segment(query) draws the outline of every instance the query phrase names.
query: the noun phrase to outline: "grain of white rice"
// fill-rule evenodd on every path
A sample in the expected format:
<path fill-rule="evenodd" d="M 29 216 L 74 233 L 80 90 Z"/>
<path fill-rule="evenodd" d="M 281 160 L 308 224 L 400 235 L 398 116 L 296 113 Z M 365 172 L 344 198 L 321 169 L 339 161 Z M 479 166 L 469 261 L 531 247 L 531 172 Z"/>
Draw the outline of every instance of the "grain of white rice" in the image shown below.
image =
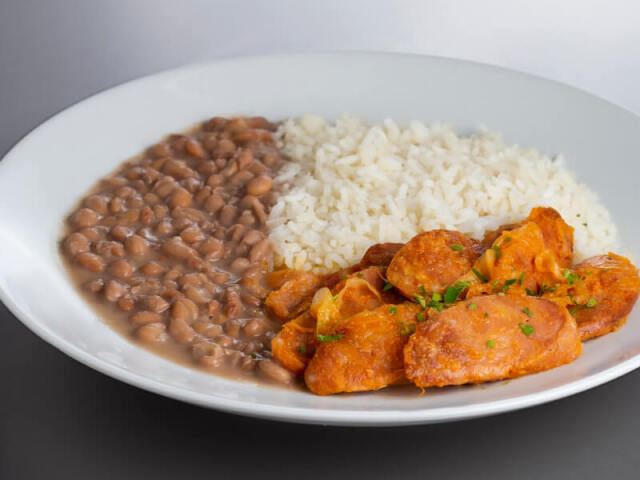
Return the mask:
<path fill-rule="evenodd" d="M 587 186 L 578 182 L 561 157 L 551 157 L 536 150 L 504 145 L 500 134 L 486 131 L 468 136 L 459 135 L 453 128 L 442 124 L 427 125 L 415 121 L 406 126 L 387 120 L 379 124 L 370 124 L 360 118 L 344 115 L 333 123 L 319 116 L 307 114 L 301 118 L 286 120 L 276 133 L 277 144 L 291 160 L 276 180 L 287 185 L 272 211 L 268 220 L 278 263 L 294 268 L 325 272 L 355 264 L 370 245 L 381 242 L 405 242 L 421 231 L 439 228 L 459 230 L 480 239 L 486 229 L 496 229 L 501 224 L 520 221 L 537 205 L 550 206 L 558 210 L 567 222 L 575 228 L 575 260 L 617 249 L 617 230 L 604 206 Z"/>

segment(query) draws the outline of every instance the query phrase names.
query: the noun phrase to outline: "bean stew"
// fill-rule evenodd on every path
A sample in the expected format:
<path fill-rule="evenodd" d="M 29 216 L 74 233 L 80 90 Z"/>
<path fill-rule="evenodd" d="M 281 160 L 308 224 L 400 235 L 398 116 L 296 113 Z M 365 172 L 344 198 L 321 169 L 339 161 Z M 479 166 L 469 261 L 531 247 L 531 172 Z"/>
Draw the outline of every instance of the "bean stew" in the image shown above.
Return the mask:
<path fill-rule="evenodd" d="M 155 352 L 178 361 L 186 361 L 218 374 L 262 378 L 285 384 L 293 381 L 293 375 L 273 361 L 269 344 L 282 325 L 262 307 L 269 290 L 263 278 L 272 267 L 272 253 L 266 221 L 280 189 L 273 179 L 285 161 L 274 144 L 272 134 L 277 126 L 261 117 L 227 119 L 215 117 L 184 134 L 172 135 L 126 163 L 95 186 L 67 219 L 67 229 L 60 246 L 74 282 L 86 293 L 108 323 L 117 330 Z"/>

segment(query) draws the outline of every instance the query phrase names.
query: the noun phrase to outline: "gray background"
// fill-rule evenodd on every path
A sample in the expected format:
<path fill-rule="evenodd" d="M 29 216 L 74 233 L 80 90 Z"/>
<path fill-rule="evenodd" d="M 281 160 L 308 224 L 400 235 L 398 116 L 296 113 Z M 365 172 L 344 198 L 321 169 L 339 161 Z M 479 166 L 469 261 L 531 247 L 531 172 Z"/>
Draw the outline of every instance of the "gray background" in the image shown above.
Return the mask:
<path fill-rule="evenodd" d="M 457 423 L 407 428 L 367 429 L 311 427 L 254 420 L 210 411 L 162 398 L 112 380 L 73 361 L 35 337 L 0 304 L 0 479 L 150 478 L 322 478 L 446 478 L 564 479 L 637 478 L 640 465 L 636 439 L 639 429 L 640 371 L 585 393 L 547 405 L 495 417 Z M 64 1 L 0 0 L 0 155 L 6 152 L 20 137 L 57 111 L 95 92 L 133 78 L 187 63 L 236 55 L 345 49 L 405 51 L 465 58 L 514 68 L 571 83 L 640 113 L 640 9 L 635 2 L 469 1 L 264 1 L 74 0 Z"/>

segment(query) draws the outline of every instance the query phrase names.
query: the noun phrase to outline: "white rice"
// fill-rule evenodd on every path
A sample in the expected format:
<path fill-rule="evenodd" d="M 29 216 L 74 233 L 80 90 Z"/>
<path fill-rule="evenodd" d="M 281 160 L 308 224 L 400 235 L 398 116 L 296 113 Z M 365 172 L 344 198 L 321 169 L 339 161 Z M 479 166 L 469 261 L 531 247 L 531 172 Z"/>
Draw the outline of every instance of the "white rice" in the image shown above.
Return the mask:
<path fill-rule="evenodd" d="M 421 231 L 439 228 L 458 230 L 480 239 L 487 229 L 496 229 L 500 224 L 520 221 L 537 205 L 554 207 L 575 229 L 575 260 L 616 249 L 617 230 L 604 206 L 586 185 L 579 183 L 560 157 L 550 157 L 535 150 L 505 145 L 499 133 L 484 132 L 468 136 L 459 135 L 449 126 L 438 124 L 428 126 L 415 121 L 404 127 L 388 119 L 380 124 L 370 124 L 362 119 L 345 115 L 333 123 L 309 113 L 301 118 L 287 120 L 276 133 L 278 145 L 292 161 L 283 170 L 277 180 L 286 184 L 285 192 L 273 208 L 268 221 L 278 262 L 292 268 L 326 272 L 356 263 L 370 245 L 381 242 L 405 242 Z"/>

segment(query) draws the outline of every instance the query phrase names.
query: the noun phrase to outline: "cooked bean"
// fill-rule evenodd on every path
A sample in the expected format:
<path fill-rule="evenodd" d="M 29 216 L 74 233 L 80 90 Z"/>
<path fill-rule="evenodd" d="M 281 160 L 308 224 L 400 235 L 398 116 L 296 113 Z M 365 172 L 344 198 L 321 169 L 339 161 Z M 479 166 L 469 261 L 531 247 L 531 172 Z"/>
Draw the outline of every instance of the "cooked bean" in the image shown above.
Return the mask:
<path fill-rule="evenodd" d="M 225 329 L 225 333 L 231 337 L 236 338 L 240 335 L 241 330 L 242 326 L 240 322 L 237 320 L 231 320 L 227 322 L 226 321 L 224 328 Z"/>
<path fill-rule="evenodd" d="M 146 240 L 141 237 L 137 235 L 132 235 L 125 240 L 125 247 L 128 253 L 134 256 L 142 256 L 146 254 L 148 249 L 148 245 Z"/>
<path fill-rule="evenodd" d="M 77 263 L 86 269 L 95 272 L 101 272 L 105 269 L 105 264 L 102 258 L 95 254 L 88 252 L 81 252 L 76 255 L 75 259 Z"/>
<path fill-rule="evenodd" d="M 141 212 L 137 209 L 131 209 L 124 212 L 119 213 L 117 217 L 119 223 L 125 225 L 132 225 L 138 221 Z"/>
<path fill-rule="evenodd" d="M 141 340 L 150 343 L 161 343 L 165 342 L 168 338 L 166 331 L 166 326 L 162 323 L 151 323 L 140 326 L 136 331 L 136 336 Z"/>
<path fill-rule="evenodd" d="M 255 264 L 263 261 L 271 251 L 271 243 L 267 237 L 254 245 L 251 249 L 249 257 L 250 262 Z"/>
<path fill-rule="evenodd" d="M 236 217 L 237 212 L 237 208 L 233 205 L 225 205 L 222 209 L 220 215 L 220 222 L 225 226 L 229 226 L 233 224 Z"/>
<path fill-rule="evenodd" d="M 220 303 L 216 300 L 213 300 L 208 303 L 207 307 L 207 311 L 208 315 L 212 317 L 216 316 L 219 311 L 220 307 Z"/>
<path fill-rule="evenodd" d="M 141 267 L 140 269 L 143 274 L 149 276 L 156 276 L 164 273 L 165 269 L 164 267 L 156 262 L 149 262 Z"/>
<path fill-rule="evenodd" d="M 170 235 L 174 232 L 174 228 L 171 221 L 169 220 L 163 220 L 157 224 L 155 230 L 159 235 L 166 236 Z"/>
<path fill-rule="evenodd" d="M 122 198 L 118 197 L 114 197 L 109 203 L 109 211 L 112 213 L 118 213 L 124 210 L 124 201 Z"/>
<path fill-rule="evenodd" d="M 262 373 L 272 380 L 277 382 L 286 384 L 290 383 L 293 379 L 293 374 L 275 362 L 269 359 L 263 359 L 258 362 L 258 367 Z"/>
<path fill-rule="evenodd" d="M 133 272 L 133 268 L 127 260 L 121 259 L 113 262 L 109 265 L 109 272 L 113 275 L 117 277 L 122 279 L 129 278 Z"/>
<path fill-rule="evenodd" d="M 90 243 L 89 239 L 80 233 L 74 232 L 67 237 L 64 243 L 66 251 L 73 256 L 79 253 L 85 252 L 89 251 L 90 247 Z"/>
<path fill-rule="evenodd" d="M 264 233 L 258 230 L 249 230 L 244 236 L 242 240 L 242 242 L 250 246 L 256 245 L 259 242 L 264 238 Z"/>
<path fill-rule="evenodd" d="M 250 183 L 254 180 L 254 174 L 247 170 L 240 170 L 232 176 L 229 180 L 230 182 L 238 184 L 244 184 L 248 182 Z"/>
<path fill-rule="evenodd" d="M 104 286 L 104 282 L 102 278 L 98 278 L 94 280 L 92 280 L 84 284 L 84 288 L 88 291 L 92 293 L 97 293 L 102 290 Z"/>
<path fill-rule="evenodd" d="M 186 153 L 193 157 L 198 158 L 203 158 L 206 154 L 204 149 L 202 145 L 198 141 L 193 139 L 188 139 L 185 145 L 185 149 Z"/>
<path fill-rule="evenodd" d="M 232 156 L 236 149 L 236 146 L 231 140 L 223 139 L 218 142 L 215 151 L 216 157 L 227 158 Z"/>
<path fill-rule="evenodd" d="M 240 273 L 247 269 L 251 264 L 250 260 L 246 258 L 242 257 L 238 257 L 233 260 L 230 266 L 231 270 L 237 273 Z"/>
<path fill-rule="evenodd" d="M 170 304 L 163 298 L 158 295 L 154 295 L 147 297 L 146 302 L 148 309 L 156 313 L 162 313 L 169 309 Z"/>
<path fill-rule="evenodd" d="M 143 225 L 151 225 L 155 220 L 155 215 L 153 211 L 149 206 L 145 206 L 140 212 L 140 220 Z"/>
<path fill-rule="evenodd" d="M 198 312 L 198 308 L 196 304 L 190 299 L 186 298 L 179 298 L 174 303 L 171 310 L 171 314 L 172 318 L 181 320 L 187 323 L 191 323 L 197 318 Z"/>
<path fill-rule="evenodd" d="M 222 347 L 227 348 L 233 345 L 233 340 L 232 338 L 225 335 L 222 335 L 218 336 L 213 339 L 216 343 Z"/>
<path fill-rule="evenodd" d="M 240 366 L 241 369 L 245 371 L 249 371 L 254 369 L 256 364 L 255 360 L 249 356 L 244 356 L 241 361 Z"/>
<path fill-rule="evenodd" d="M 135 307 L 135 303 L 133 299 L 131 297 L 127 296 L 123 296 L 118 299 L 117 304 L 118 308 L 123 311 L 126 312 L 130 312 Z"/>
<path fill-rule="evenodd" d="M 205 133 L 204 135 L 203 133 L 201 140 L 203 145 L 205 149 L 209 151 L 213 151 L 215 148 L 217 144 L 217 138 L 216 134 L 209 133 Z"/>
<path fill-rule="evenodd" d="M 205 210 L 210 213 L 215 213 L 223 207 L 225 202 L 220 196 L 216 194 L 212 194 L 205 200 L 204 205 Z"/>
<path fill-rule="evenodd" d="M 124 242 L 127 237 L 131 234 L 131 230 L 125 226 L 119 225 L 114 225 L 110 230 L 110 236 L 115 240 L 120 242 Z"/>
<path fill-rule="evenodd" d="M 273 153 L 267 153 L 262 157 L 262 161 L 265 166 L 269 167 L 273 166 L 279 161 L 279 157 L 277 154 Z"/>
<path fill-rule="evenodd" d="M 223 175 L 221 174 L 213 174 L 208 177 L 207 181 L 207 185 L 213 187 L 219 186 L 223 184 L 225 180 Z"/>
<path fill-rule="evenodd" d="M 268 328 L 268 326 L 265 321 L 261 318 L 253 318 L 243 327 L 243 331 L 246 335 L 251 336 L 258 336 L 264 333 Z"/>
<path fill-rule="evenodd" d="M 195 332 L 187 322 L 183 318 L 172 317 L 170 321 L 168 330 L 170 334 L 178 343 L 185 344 L 191 343 L 195 336 Z"/>
<path fill-rule="evenodd" d="M 169 201 L 169 205 L 171 208 L 182 207 L 186 207 L 190 205 L 192 201 L 192 194 L 187 190 L 183 188 L 178 188 L 172 193 Z"/>
<path fill-rule="evenodd" d="M 140 325 L 161 322 L 163 317 L 158 313 L 146 310 L 136 312 L 136 313 L 132 315 L 130 319 L 133 324 Z"/>
<path fill-rule="evenodd" d="M 160 219 L 164 217 L 168 214 L 169 210 L 167 206 L 165 205 L 156 205 L 153 207 L 153 211 L 156 217 Z"/>
<path fill-rule="evenodd" d="M 224 312 L 227 317 L 231 318 L 235 318 L 239 317 L 243 309 L 243 306 L 238 292 L 232 289 L 227 289 L 225 298 L 226 302 Z"/>
<path fill-rule="evenodd" d="M 165 176 L 156 183 L 154 187 L 154 192 L 161 198 L 165 198 L 178 187 L 178 185 L 174 178 Z"/>
<path fill-rule="evenodd" d="M 219 325 L 208 322 L 195 322 L 192 326 L 196 332 L 203 336 L 207 338 L 213 338 L 218 336 L 223 333 L 223 328 Z"/>
<path fill-rule="evenodd" d="M 170 145 L 165 143 L 160 143 L 155 145 L 150 149 L 150 151 L 151 155 L 156 158 L 164 157 L 170 155 L 171 155 L 172 151 Z"/>
<path fill-rule="evenodd" d="M 160 200 L 160 198 L 154 193 L 149 192 L 145 194 L 143 198 L 145 202 L 149 205 L 153 205 L 157 204 Z"/>
<path fill-rule="evenodd" d="M 181 231 L 180 236 L 184 242 L 189 243 L 194 243 L 202 240 L 204 236 L 200 230 L 197 226 L 189 226 Z"/>
<path fill-rule="evenodd" d="M 85 200 L 85 204 L 88 208 L 92 210 L 98 214 L 103 215 L 107 213 L 108 209 L 108 203 L 104 196 L 100 195 L 92 195 Z"/>
<path fill-rule="evenodd" d="M 196 255 L 197 252 L 192 248 L 185 244 L 180 237 L 173 237 L 165 242 L 163 245 L 163 252 L 168 255 L 175 258 L 184 259 L 192 255 Z"/>
<path fill-rule="evenodd" d="M 273 181 L 271 177 L 265 175 L 261 175 L 261 176 L 254 178 L 248 183 L 247 188 L 247 193 L 254 196 L 259 196 L 264 194 L 271 190 L 273 185 Z"/>
<path fill-rule="evenodd" d="M 114 280 L 110 280 L 106 282 L 104 289 L 104 295 L 107 300 L 111 302 L 115 302 L 127 292 L 127 290 L 125 286 L 119 282 Z"/>
<path fill-rule="evenodd" d="M 71 221 L 73 225 L 77 228 L 90 227 L 96 225 L 99 221 L 99 217 L 97 213 L 93 210 L 85 207 L 80 209 L 71 217 Z"/>
<path fill-rule="evenodd" d="M 85 236 L 85 237 L 91 241 L 96 241 L 100 240 L 103 236 L 102 234 L 102 230 L 97 227 L 87 227 L 82 229 L 77 233 L 80 233 Z"/>

